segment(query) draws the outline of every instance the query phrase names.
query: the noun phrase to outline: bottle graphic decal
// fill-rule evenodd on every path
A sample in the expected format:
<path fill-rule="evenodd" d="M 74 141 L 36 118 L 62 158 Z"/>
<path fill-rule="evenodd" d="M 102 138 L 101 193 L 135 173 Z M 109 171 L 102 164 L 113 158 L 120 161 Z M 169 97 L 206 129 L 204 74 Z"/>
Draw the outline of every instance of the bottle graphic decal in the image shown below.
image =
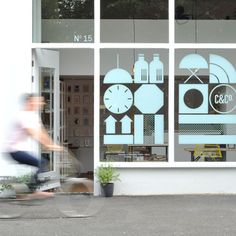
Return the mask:
<path fill-rule="evenodd" d="M 151 61 L 149 68 L 151 69 L 149 70 L 150 76 L 150 83 L 163 83 L 164 81 L 164 80 L 163 63 L 161 62 L 159 58 L 159 54 L 153 54 L 153 58 L 152 63 Z"/>
<path fill-rule="evenodd" d="M 137 83 L 148 83 L 148 64 L 146 60 L 145 62 L 144 55 L 145 54 L 140 54 L 138 55 L 138 59 L 135 63 L 134 68 L 134 82 Z"/>

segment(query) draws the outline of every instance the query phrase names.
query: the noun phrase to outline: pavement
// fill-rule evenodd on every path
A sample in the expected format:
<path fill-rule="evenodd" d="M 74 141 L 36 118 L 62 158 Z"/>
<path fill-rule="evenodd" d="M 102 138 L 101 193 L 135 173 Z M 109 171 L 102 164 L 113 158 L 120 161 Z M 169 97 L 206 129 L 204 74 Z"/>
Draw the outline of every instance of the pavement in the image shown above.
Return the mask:
<path fill-rule="evenodd" d="M 53 236 L 121 236 L 125 235 L 132 236 L 158 236 L 156 235 L 171 236 L 187 235 L 194 236 L 236 236 L 236 195 L 172 195 L 150 196 L 117 196 L 110 198 L 98 197 L 94 197 L 90 195 L 66 194 L 57 194 L 54 199 L 27 201 L 8 201 L 0 200 L 0 216 L 20 216 L 19 218 L 9 219 L 0 219 L 0 236 L 42 236 L 46 235 Z"/>

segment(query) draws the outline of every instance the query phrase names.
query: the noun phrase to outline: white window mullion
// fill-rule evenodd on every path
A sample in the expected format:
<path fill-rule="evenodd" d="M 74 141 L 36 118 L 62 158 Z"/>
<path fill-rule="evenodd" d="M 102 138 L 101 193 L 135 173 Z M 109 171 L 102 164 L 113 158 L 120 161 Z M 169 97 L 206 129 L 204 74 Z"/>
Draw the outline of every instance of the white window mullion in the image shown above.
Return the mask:
<path fill-rule="evenodd" d="M 41 42 L 41 10 L 41 0 L 34 0 L 31 2 L 32 6 L 32 24 L 32 29 L 31 27 L 32 33 L 32 41 L 35 42 Z"/>
<path fill-rule="evenodd" d="M 100 124 L 100 115 L 99 117 L 100 109 L 100 1 L 94 1 L 94 169 L 96 169 L 99 164 L 100 158 L 100 128 L 99 130 Z M 95 194 L 97 192 L 96 188 L 95 190 Z"/>
<path fill-rule="evenodd" d="M 174 128 L 175 120 L 175 109 L 174 111 L 175 103 L 175 79 L 174 81 L 175 75 L 175 24 L 175 4 L 174 0 L 169 0 L 169 82 L 168 86 L 169 90 L 168 98 L 168 114 L 169 118 L 168 121 L 169 140 L 168 155 L 168 159 L 169 163 L 174 163 L 175 147 L 174 143 L 175 139 L 175 126 Z"/>

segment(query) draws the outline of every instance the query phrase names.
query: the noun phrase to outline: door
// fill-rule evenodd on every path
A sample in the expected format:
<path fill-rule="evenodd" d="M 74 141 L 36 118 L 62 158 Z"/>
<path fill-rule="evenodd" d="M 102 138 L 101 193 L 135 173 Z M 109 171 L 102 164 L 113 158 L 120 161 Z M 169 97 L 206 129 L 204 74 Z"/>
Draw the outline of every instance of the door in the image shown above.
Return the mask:
<path fill-rule="evenodd" d="M 59 72 L 59 52 L 50 50 L 40 49 L 34 49 L 33 52 L 33 60 L 32 62 L 33 66 L 32 87 L 32 91 L 41 95 L 45 98 L 46 103 L 44 107 L 40 112 L 41 119 L 50 136 L 56 143 L 60 143 L 60 95 Z M 59 154 L 55 152 L 51 151 L 45 151 L 40 145 L 37 147 L 39 155 L 46 163 L 43 174 L 41 176 L 42 178 L 50 180 L 47 185 L 43 186 L 43 189 L 55 188 L 60 186 L 60 182 L 58 178 L 54 178 L 59 175 L 59 166 L 57 161 L 59 158 Z"/>

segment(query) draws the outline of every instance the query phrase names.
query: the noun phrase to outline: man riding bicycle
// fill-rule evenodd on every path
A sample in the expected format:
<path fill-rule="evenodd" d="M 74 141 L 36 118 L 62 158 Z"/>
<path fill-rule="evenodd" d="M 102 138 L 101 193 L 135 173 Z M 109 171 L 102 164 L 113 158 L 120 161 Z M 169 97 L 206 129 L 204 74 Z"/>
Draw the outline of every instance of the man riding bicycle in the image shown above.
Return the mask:
<path fill-rule="evenodd" d="M 7 151 L 14 160 L 21 164 L 32 166 L 37 168 L 37 172 L 34 176 L 31 182 L 28 186 L 33 193 L 29 196 L 36 196 L 49 197 L 53 196 L 53 193 L 38 191 L 37 189 L 40 183 L 38 179 L 38 175 L 41 171 L 42 164 L 41 159 L 36 156 L 31 149 L 31 145 L 27 142 L 32 138 L 38 142 L 42 145 L 48 150 L 61 151 L 63 148 L 55 143 L 48 134 L 42 123 L 40 118 L 37 112 L 42 108 L 45 103 L 43 97 L 36 94 L 25 94 L 23 103 L 23 109 L 16 118 L 16 120 L 13 125 L 9 140 L 8 145 Z"/>

